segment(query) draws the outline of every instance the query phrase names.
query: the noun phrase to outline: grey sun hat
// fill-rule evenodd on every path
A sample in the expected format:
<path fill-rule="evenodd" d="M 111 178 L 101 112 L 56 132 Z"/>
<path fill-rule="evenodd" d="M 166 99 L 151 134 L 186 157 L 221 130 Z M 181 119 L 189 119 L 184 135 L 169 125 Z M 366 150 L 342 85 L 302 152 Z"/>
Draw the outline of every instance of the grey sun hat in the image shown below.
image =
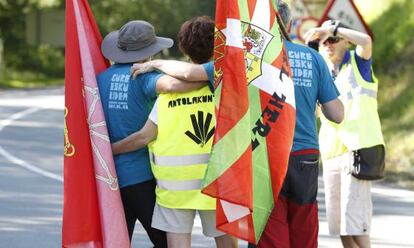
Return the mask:
<path fill-rule="evenodd" d="M 146 59 L 164 49 L 172 47 L 174 43 L 172 39 L 155 36 L 154 27 L 148 22 L 140 20 L 135 20 L 127 23 L 119 29 L 108 34 L 104 39 L 101 46 L 102 54 L 108 59 L 117 63 L 130 63 Z"/>

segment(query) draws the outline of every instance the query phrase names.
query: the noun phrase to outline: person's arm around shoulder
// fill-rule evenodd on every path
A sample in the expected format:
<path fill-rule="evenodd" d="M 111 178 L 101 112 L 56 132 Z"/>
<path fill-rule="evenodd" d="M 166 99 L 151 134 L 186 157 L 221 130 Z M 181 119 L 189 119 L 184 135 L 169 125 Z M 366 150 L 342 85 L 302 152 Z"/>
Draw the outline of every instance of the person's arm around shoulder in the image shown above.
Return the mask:
<path fill-rule="evenodd" d="M 344 118 L 344 107 L 341 101 L 337 98 L 335 99 L 334 99 L 321 105 L 321 109 L 324 116 L 329 120 L 338 124 L 342 122 Z"/>
<path fill-rule="evenodd" d="M 125 153 L 137 150 L 144 147 L 148 144 L 153 140 L 154 140 L 157 135 L 157 125 L 155 125 L 149 118 L 146 123 L 142 129 L 134 133 L 123 139 L 112 144 L 112 151 L 114 155 L 119 155 L 117 154 Z"/>
<path fill-rule="evenodd" d="M 187 81 L 207 81 L 208 77 L 207 73 L 204 68 L 201 64 L 194 64 L 185 62 L 170 60 L 154 60 L 143 63 L 137 63 L 133 65 L 131 69 L 131 73 L 134 79 L 138 75 L 149 71 L 158 70 L 166 74 L 179 79 Z"/>
<path fill-rule="evenodd" d="M 207 82 L 190 82 L 178 79 L 174 77 L 167 75 L 163 75 L 157 80 L 156 85 L 156 91 L 158 94 L 163 93 L 170 93 L 177 92 L 175 93 L 184 92 L 189 92 L 194 90 L 199 89 L 207 85 Z"/>

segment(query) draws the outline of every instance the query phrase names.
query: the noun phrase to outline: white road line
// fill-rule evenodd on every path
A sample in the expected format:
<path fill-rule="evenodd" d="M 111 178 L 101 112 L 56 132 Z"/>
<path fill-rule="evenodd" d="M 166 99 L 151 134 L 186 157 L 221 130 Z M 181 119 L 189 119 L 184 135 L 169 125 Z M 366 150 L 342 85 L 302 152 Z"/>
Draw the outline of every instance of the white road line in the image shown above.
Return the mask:
<path fill-rule="evenodd" d="M 63 178 L 60 176 L 55 174 L 39 168 L 29 163 L 14 156 L 5 150 L 0 146 L 0 155 L 12 163 L 20 166 L 30 171 L 38 174 L 58 181 L 63 182 Z M 0 132 L 7 126 L 11 124 L 14 121 L 21 118 L 38 111 L 42 109 L 43 108 L 34 107 L 16 113 L 12 115 L 8 118 L 4 120 L 0 121 Z"/>
<path fill-rule="evenodd" d="M 22 118 L 27 115 L 31 114 L 40 110 L 41 109 L 37 107 L 33 107 L 16 113 L 12 115 L 8 118 L 4 120 L 0 121 L 0 133 L 3 129 L 3 128 L 9 125 L 14 121 L 18 119 Z"/>
<path fill-rule="evenodd" d="M 24 161 L 12 155 L 5 150 L 0 146 L 0 155 L 1 155 L 12 163 L 20 166 L 28 170 L 43 176 L 62 182 L 63 182 L 63 178 L 60 176 L 55 174 L 39 168 Z"/>

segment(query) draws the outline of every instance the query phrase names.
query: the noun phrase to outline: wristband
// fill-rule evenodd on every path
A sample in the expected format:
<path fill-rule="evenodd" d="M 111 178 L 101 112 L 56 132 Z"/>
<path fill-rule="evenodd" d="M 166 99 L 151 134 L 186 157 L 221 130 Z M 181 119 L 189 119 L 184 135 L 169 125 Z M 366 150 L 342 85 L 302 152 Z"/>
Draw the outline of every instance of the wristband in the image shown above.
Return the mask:
<path fill-rule="evenodd" d="M 337 36 L 337 34 L 340 22 L 338 21 L 336 21 L 334 25 L 333 36 Z"/>

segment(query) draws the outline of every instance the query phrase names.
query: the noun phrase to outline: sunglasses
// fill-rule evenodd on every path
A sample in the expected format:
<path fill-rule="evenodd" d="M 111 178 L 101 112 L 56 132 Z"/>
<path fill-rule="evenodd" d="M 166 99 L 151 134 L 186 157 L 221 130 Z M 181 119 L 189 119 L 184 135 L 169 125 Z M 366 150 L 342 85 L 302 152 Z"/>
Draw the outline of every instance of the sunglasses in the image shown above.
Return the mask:
<path fill-rule="evenodd" d="M 326 40 L 325 40 L 323 44 L 325 45 L 328 44 L 335 44 L 342 40 L 342 38 L 336 37 L 330 37 Z"/>

